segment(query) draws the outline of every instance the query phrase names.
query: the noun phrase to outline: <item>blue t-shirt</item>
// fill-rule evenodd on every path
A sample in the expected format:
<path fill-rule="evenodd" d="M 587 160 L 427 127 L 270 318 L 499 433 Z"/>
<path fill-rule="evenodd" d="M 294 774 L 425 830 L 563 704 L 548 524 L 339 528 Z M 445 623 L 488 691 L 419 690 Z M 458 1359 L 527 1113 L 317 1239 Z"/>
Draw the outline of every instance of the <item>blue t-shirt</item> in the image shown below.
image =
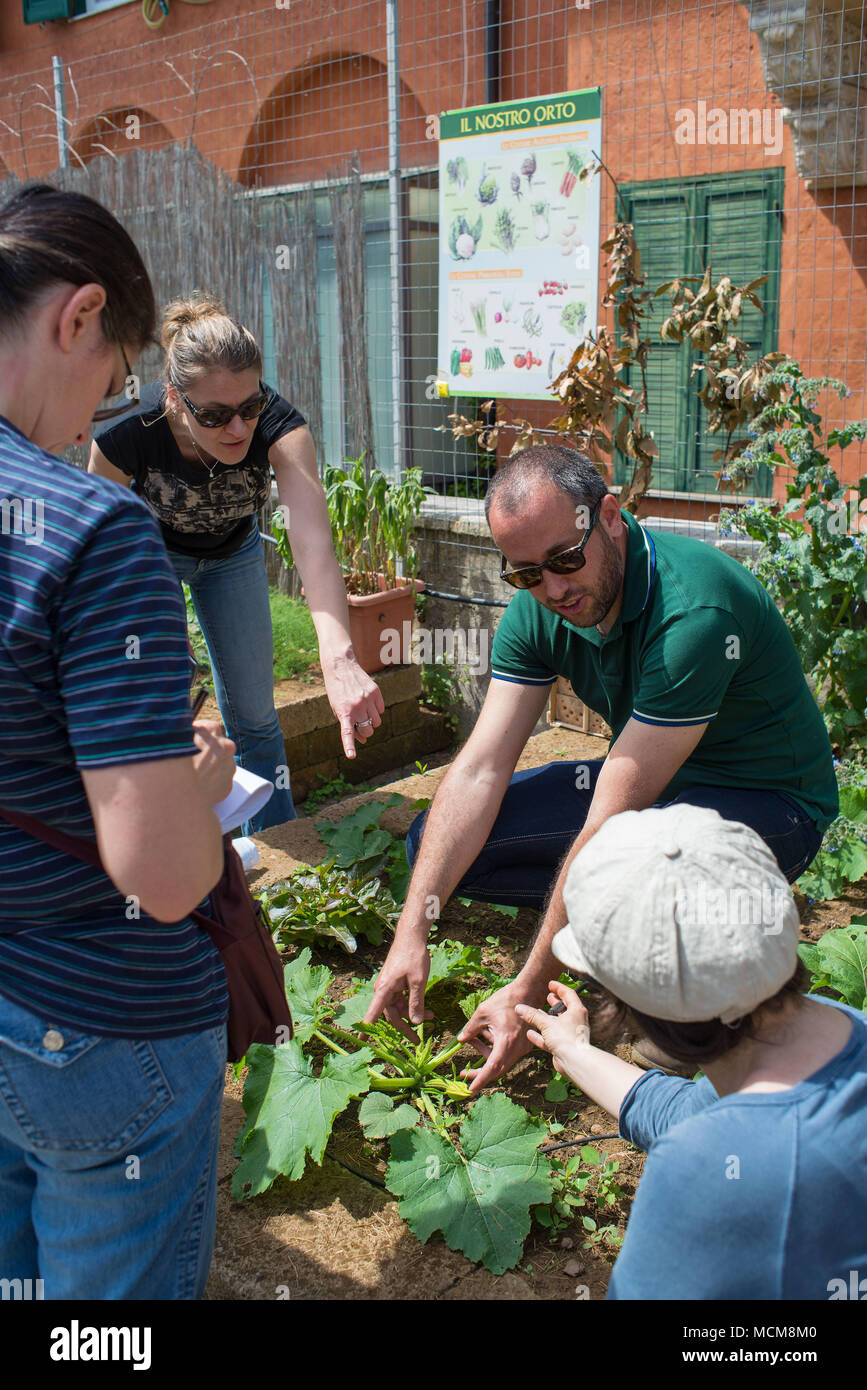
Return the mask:
<path fill-rule="evenodd" d="M 183 600 L 156 522 L 146 504 L 119 485 L 89 474 L 35 446 L 4 417 L 0 420 L 0 804 L 94 843 L 97 836 L 79 770 L 194 755 L 188 693 L 189 668 Z M 149 1038 L 201 1031 L 221 1023 L 228 1013 L 225 971 L 210 938 L 189 919 L 167 925 L 135 909 L 103 872 L 42 843 L 0 818 L 0 995 L 59 1024 L 103 1036 Z"/>
<path fill-rule="evenodd" d="M 867 1275 L 867 1015 L 822 997 L 819 1002 L 843 1010 L 854 1022 L 847 1046 L 819 1070 L 784 1092 L 718 1095 L 707 1078 L 692 1083 L 652 1070 L 636 1082 L 622 1103 L 619 1120 L 620 1135 L 649 1153 L 608 1290 L 608 1299 L 659 1300 L 828 1300 L 843 1287 L 850 1289 Z"/>

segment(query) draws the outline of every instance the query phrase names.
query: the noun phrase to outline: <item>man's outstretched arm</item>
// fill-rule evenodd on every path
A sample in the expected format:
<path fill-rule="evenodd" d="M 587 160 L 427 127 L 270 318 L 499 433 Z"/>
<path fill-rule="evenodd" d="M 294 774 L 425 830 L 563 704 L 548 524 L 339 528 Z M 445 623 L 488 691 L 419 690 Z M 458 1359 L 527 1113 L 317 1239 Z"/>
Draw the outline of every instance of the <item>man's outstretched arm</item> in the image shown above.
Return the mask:
<path fill-rule="evenodd" d="M 376 982 L 373 1002 L 365 1018 L 368 1023 L 383 1015 L 407 1036 L 414 1036 L 406 1020 L 416 1024 L 424 1018 L 424 994 L 429 972 L 428 933 L 450 895 L 485 845 L 519 757 L 548 697 L 550 686 L 526 685 L 494 679 L 490 684 L 479 718 L 471 735 L 444 778 L 431 805 L 404 906 L 389 953 Z"/>
<path fill-rule="evenodd" d="M 516 980 L 482 1003 L 459 1035 L 463 1041 L 473 1039 L 486 1060 L 483 1066 L 465 1072 L 474 1094 L 500 1077 L 531 1049 L 524 1025 L 514 1011 L 517 1004 L 543 1007 L 549 981 L 563 970 L 551 952 L 551 941 L 567 921 L 562 889 L 574 858 L 608 818 L 628 809 L 640 810 L 651 806 L 702 738 L 708 723 L 671 727 L 653 725 L 630 719 L 610 750 L 598 778 L 585 825 L 565 856 L 543 916 L 532 951 Z"/>

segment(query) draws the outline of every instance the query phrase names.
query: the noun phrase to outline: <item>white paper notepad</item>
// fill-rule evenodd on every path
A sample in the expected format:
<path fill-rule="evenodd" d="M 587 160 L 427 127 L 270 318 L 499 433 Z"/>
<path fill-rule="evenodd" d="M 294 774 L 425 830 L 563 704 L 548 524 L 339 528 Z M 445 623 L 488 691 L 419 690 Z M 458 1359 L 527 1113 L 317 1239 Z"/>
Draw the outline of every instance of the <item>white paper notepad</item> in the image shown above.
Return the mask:
<path fill-rule="evenodd" d="M 223 834 L 238 827 L 258 813 L 271 797 L 275 789 L 273 783 L 237 766 L 236 768 L 230 793 L 224 800 L 214 806 Z"/>

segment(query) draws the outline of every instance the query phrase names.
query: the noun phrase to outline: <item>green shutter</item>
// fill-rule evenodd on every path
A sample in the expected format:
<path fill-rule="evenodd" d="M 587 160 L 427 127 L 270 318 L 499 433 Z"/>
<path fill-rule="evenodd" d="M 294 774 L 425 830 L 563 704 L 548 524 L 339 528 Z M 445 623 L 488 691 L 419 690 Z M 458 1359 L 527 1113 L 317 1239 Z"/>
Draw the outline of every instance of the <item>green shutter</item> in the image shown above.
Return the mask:
<path fill-rule="evenodd" d="M 61 19 L 68 19 L 72 13 L 72 0 L 23 0 L 23 15 L 25 23 L 30 24 Z"/>
<path fill-rule="evenodd" d="M 746 302 L 734 332 L 748 344 L 751 361 L 777 346 L 780 227 L 779 210 L 782 198 L 782 171 L 775 170 L 748 183 L 742 179 L 733 186 L 708 190 L 705 200 L 706 222 L 706 256 L 716 277 L 726 273 L 739 286 L 767 274 L 770 278 L 756 291 L 765 313 Z M 691 404 L 694 438 L 694 450 L 689 491 L 714 492 L 718 483 L 714 475 L 721 465 L 712 456 L 725 446 L 725 436 L 721 432 L 711 436 L 706 434 L 707 410 L 695 396 Z M 755 495 L 770 495 L 773 482 L 769 471 L 765 468 L 749 490 Z"/>
<path fill-rule="evenodd" d="M 737 330 L 755 355 L 773 350 L 776 343 L 783 173 L 780 169 L 735 175 L 708 176 L 694 180 L 647 182 L 622 189 L 641 255 L 647 290 L 677 277 L 700 276 L 709 262 L 715 277 L 728 275 L 738 284 L 768 274 L 770 278 L 757 292 L 767 312 L 763 315 L 751 305 L 742 313 Z M 714 452 L 724 446 L 723 436 L 704 436 L 706 413 L 696 394 L 697 379 L 690 380 L 690 362 L 700 359 L 685 346 L 661 344 L 658 335 L 659 326 L 671 308 L 667 294 L 649 302 L 645 324 L 652 344 L 647 367 L 649 409 L 648 420 L 661 453 L 653 475 L 653 486 L 662 490 L 716 492 Z M 618 452 L 614 464 L 614 483 L 622 483 L 632 476 L 633 462 Z M 772 479 L 764 476 L 754 481 L 750 492 L 770 495 Z M 640 388 L 640 374 L 633 369 L 627 380 L 634 389 Z"/>
<path fill-rule="evenodd" d="M 687 485 L 683 464 L 687 434 L 687 360 L 679 345 L 659 342 L 659 327 L 668 313 L 669 301 L 664 296 L 648 302 L 644 332 L 652 344 L 646 369 L 649 407 L 646 427 L 653 430 L 660 456 L 654 467 L 654 486 L 664 490 L 684 490 Z M 638 193 L 631 199 L 630 216 L 634 226 L 647 288 L 651 289 L 673 277 L 672 267 L 677 266 L 679 274 L 694 274 L 693 217 L 687 190 L 679 190 L 669 185 Z M 634 462 L 619 453 L 614 482 L 626 482 L 632 475 Z M 641 388 L 641 374 L 634 370 L 629 373 L 628 383 L 635 391 Z"/>

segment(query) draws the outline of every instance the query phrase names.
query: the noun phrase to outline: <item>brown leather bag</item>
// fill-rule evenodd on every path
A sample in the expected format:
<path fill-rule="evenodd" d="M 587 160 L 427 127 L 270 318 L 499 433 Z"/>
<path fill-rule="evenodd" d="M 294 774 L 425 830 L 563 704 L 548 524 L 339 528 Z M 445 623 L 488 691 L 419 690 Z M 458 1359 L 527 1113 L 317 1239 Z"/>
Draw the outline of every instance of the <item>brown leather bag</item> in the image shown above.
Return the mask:
<path fill-rule="evenodd" d="M 188 914 L 210 937 L 220 953 L 226 973 L 230 1004 L 227 1028 L 228 1062 L 239 1061 L 252 1043 L 274 1044 L 285 1039 L 278 1036 L 278 1030 L 287 1030 L 291 1039 L 294 1030 L 285 993 L 282 965 L 258 904 L 251 894 L 240 858 L 232 846 L 232 838 L 229 834 L 224 835 L 224 873 L 209 895 L 212 916 L 195 910 Z M 0 808 L 0 816 L 36 838 L 105 872 L 96 845 L 46 825 L 32 817 Z"/>

